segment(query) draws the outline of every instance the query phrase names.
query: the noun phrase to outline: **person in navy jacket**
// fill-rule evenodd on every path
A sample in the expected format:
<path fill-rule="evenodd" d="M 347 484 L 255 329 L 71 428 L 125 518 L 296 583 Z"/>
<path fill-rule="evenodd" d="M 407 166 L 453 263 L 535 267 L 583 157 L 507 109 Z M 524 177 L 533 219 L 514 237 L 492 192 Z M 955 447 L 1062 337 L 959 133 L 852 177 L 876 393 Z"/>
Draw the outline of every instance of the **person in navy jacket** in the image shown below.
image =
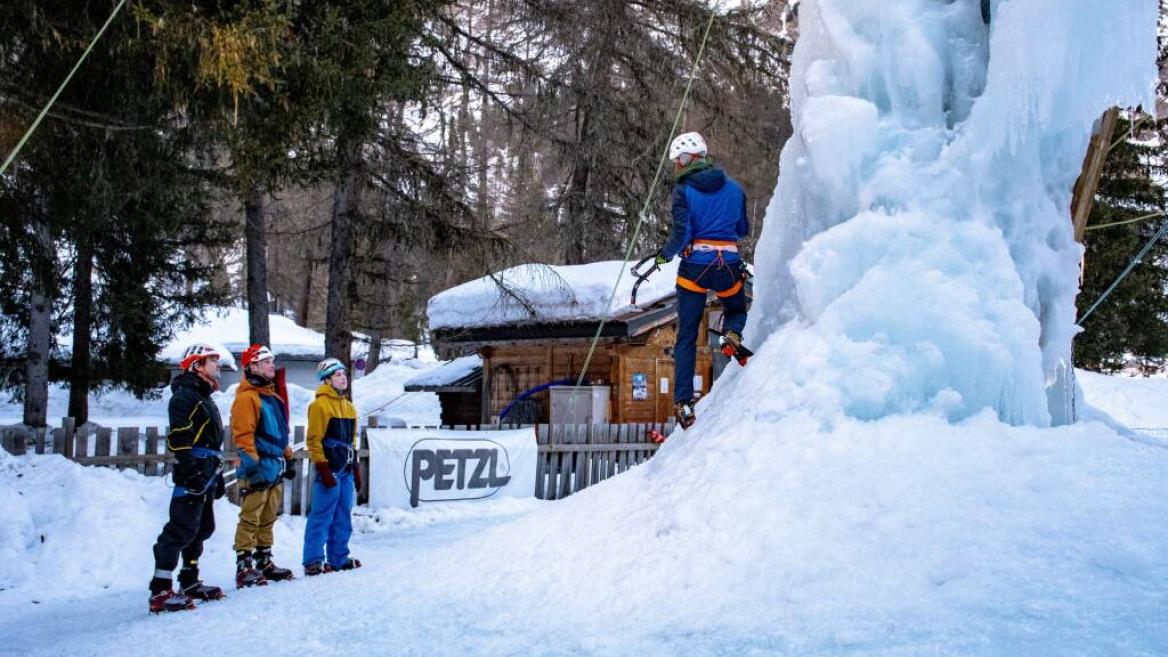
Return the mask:
<path fill-rule="evenodd" d="M 672 194 L 672 227 L 669 239 L 656 258 L 657 264 L 664 264 L 679 255 L 683 258 L 678 270 L 677 289 L 679 325 L 674 352 L 675 368 L 675 412 L 679 424 L 688 428 L 694 421 L 694 375 L 697 334 L 705 307 L 707 292 L 714 291 L 723 305 L 722 343 L 728 354 L 741 346 L 742 334 L 747 318 L 747 299 L 744 287 L 747 269 L 739 254 L 737 242 L 750 234 L 746 208 L 746 197 L 741 187 L 708 157 L 707 145 L 699 133 L 690 132 L 678 136 L 671 144 L 669 154 L 675 165 L 675 187 Z"/>

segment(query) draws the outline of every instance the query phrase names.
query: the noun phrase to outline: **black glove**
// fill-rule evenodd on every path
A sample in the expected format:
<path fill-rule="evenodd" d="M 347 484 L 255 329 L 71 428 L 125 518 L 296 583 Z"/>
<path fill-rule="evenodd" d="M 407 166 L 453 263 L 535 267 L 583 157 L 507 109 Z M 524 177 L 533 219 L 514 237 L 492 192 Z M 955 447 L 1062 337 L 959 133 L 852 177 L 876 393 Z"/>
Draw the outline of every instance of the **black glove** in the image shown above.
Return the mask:
<path fill-rule="evenodd" d="M 291 480 L 295 478 L 296 474 L 295 466 L 293 461 L 287 460 L 285 463 L 285 469 L 283 473 L 283 477 L 288 480 Z"/>
<path fill-rule="evenodd" d="M 221 499 L 226 494 L 226 486 L 224 477 L 220 474 L 216 476 L 216 481 L 214 487 L 214 499 Z"/>
<path fill-rule="evenodd" d="M 179 457 L 173 471 L 173 478 L 175 485 L 183 487 L 194 493 L 201 493 L 207 488 L 208 480 L 203 470 L 203 464 L 197 459 L 190 457 Z"/>

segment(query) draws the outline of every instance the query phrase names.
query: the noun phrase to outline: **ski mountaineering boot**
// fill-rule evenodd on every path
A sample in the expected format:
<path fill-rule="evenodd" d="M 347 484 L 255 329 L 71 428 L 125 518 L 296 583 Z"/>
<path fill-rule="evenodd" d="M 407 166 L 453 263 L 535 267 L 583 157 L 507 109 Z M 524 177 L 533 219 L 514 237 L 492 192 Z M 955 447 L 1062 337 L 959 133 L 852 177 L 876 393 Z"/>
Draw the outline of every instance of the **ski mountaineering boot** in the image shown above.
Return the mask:
<path fill-rule="evenodd" d="M 731 330 L 727 330 L 720 334 L 720 339 L 721 351 L 726 357 L 735 359 L 739 365 L 745 367 L 753 352 L 742 345 L 742 336 L 736 332 Z"/>
<path fill-rule="evenodd" d="M 304 567 L 304 574 L 309 577 L 334 572 L 334 570 L 328 563 L 321 561 L 306 564 Z"/>
<path fill-rule="evenodd" d="M 344 563 L 339 566 L 336 570 L 340 571 L 353 570 L 360 568 L 362 564 L 359 560 L 352 558 L 348 558 Z"/>
<path fill-rule="evenodd" d="M 262 572 L 254 566 L 250 553 L 246 551 L 242 551 L 237 554 L 237 565 L 236 584 L 237 588 L 243 588 L 266 585 L 267 581 Z"/>
<path fill-rule="evenodd" d="M 693 424 L 696 419 L 693 402 L 677 402 L 675 405 L 675 415 L 677 424 L 681 426 L 683 430 L 688 428 Z"/>
<path fill-rule="evenodd" d="M 255 566 L 259 569 L 263 576 L 267 581 L 284 581 L 294 579 L 294 575 L 290 569 L 283 568 L 276 566 L 272 560 L 271 546 L 258 546 L 254 551 Z"/>
<path fill-rule="evenodd" d="M 194 600 L 207 601 L 219 600 L 226 596 L 220 587 L 206 585 L 199 579 L 197 565 L 186 565 L 179 571 L 178 582 L 182 593 Z"/>
<path fill-rule="evenodd" d="M 150 586 L 149 612 L 154 614 L 194 609 L 196 606 L 193 599 L 182 593 L 176 592 L 172 589 L 171 580 L 155 576 L 151 581 Z"/>

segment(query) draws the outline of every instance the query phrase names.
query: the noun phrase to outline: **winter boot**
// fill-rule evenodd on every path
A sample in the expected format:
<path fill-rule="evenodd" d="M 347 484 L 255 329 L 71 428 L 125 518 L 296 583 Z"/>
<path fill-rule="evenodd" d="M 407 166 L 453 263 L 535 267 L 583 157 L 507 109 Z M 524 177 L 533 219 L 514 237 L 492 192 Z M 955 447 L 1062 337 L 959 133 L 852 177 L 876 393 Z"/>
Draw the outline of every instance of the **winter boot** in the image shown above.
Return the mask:
<path fill-rule="evenodd" d="M 172 590 L 171 580 L 158 577 L 154 577 L 150 583 L 149 612 L 153 614 L 194 609 L 196 605 L 190 597 Z"/>
<path fill-rule="evenodd" d="M 735 359 L 743 368 L 754 353 L 742 345 L 742 336 L 734 331 L 727 330 L 720 336 L 721 351 L 726 357 Z"/>
<path fill-rule="evenodd" d="M 361 567 L 362 565 L 360 561 L 353 558 L 349 558 L 335 570 L 341 571 L 354 570 Z"/>
<path fill-rule="evenodd" d="M 677 402 L 675 405 L 675 416 L 678 424 L 683 430 L 689 428 L 695 422 L 696 418 L 693 402 Z"/>
<path fill-rule="evenodd" d="M 310 577 L 333 572 L 333 568 L 327 563 L 322 561 L 318 561 L 304 565 L 304 575 Z"/>
<path fill-rule="evenodd" d="M 206 585 L 199 579 L 197 566 L 184 566 L 179 572 L 178 580 L 182 593 L 194 600 L 205 601 L 219 600 L 226 596 L 220 587 Z"/>
<path fill-rule="evenodd" d="M 290 569 L 283 568 L 276 566 L 272 560 L 271 546 L 258 546 L 255 550 L 254 555 L 256 567 L 261 571 L 266 580 L 271 581 L 282 581 L 294 579 L 294 575 Z"/>
<path fill-rule="evenodd" d="M 242 588 L 267 585 L 267 581 L 262 572 L 256 568 L 252 560 L 250 553 L 244 551 L 237 553 L 237 567 L 236 582 L 237 588 Z"/>

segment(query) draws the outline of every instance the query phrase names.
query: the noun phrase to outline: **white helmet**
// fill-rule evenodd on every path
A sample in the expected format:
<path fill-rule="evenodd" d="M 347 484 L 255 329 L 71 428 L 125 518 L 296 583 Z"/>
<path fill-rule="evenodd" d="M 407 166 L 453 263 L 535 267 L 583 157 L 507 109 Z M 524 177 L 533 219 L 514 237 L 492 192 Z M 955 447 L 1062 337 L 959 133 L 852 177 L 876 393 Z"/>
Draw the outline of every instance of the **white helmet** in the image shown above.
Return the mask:
<path fill-rule="evenodd" d="M 344 365 L 337 358 L 327 358 L 318 364 L 316 372 L 319 380 L 323 381 L 332 376 L 335 372 L 345 370 Z"/>
<path fill-rule="evenodd" d="M 211 357 L 220 357 L 221 355 L 215 347 L 209 344 L 203 343 L 197 343 L 187 347 L 183 352 L 180 363 L 180 369 L 186 371 L 191 369 L 193 365 Z"/>
<path fill-rule="evenodd" d="M 706 157 L 708 151 L 706 142 L 700 134 L 696 132 L 690 132 L 679 135 L 675 138 L 670 145 L 669 156 L 670 160 L 676 160 L 685 154 L 694 155 L 700 157 Z"/>

